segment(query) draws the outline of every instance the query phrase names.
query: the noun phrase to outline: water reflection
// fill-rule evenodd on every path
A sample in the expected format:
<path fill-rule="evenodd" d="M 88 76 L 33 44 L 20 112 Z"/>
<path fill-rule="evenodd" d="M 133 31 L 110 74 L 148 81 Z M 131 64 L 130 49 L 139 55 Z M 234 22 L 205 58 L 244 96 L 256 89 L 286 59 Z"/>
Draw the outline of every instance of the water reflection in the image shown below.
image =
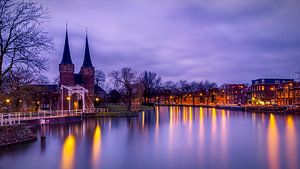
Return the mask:
<path fill-rule="evenodd" d="M 212 135 L 211 133 L 212 137 L 212 142 L 214 142 L 216 137 L 217 131 L 217 120 L 216 109 L 214 108 L 212 109 L 211 118 L 211 131 Z"/>
<path fill-rule="evenodd" d="M 193 135 L 192 131 L 193 123 L 193 111 L 192 107 L 189 107 L 189 117 L 188 132 L 188 137 L 187 135 L 188 141 L 188 146 L 191 147 L 192 145 L 192 139 Z"/>
<path fill-rule="evenodd" d="M 226 115 L 225 110 L 222 110 L 221 121 L 221 137 L 220 141 L 221 151 L 221 156 L 223 160 L 222 161 L 226 162 L 227 158 L 226 160 L 227 154 L 227 147 L 228 143 L 227 142 L 227 128 Z"/>
<path fill-rule="evenodd" d="M 63 145 L 61 161 L 61 169 L 73 169 L 74 167 L 74 161 L 75 149 L 76 143 L 75 136 L 73 135 L 69 135 L 65 140 Z"/>
<path fill-rule="evenodd" d="M 169 150 L 169 152 L 170 154 L 173 146 L 173 130 L 174 126 L 173 121 L 174 116 L 173 113 L 173 107 L 171 106 L 169 110 L 170 114 L 169 115 L 169 136 L 168 140 L 169 138 L 169 144 L 168 142 L 169 146 L 168 144 Z"/>
<path fill-rule="evenodd" d="M 215 160 L 217 155 L 216 150 L 217 144 L 216 140 L 217 142 L 216 138 L 217 134 L 217 119 L 216 110 L 217 109 L 213 108 L 211 114 L 211 161 L 214 161 Z"/>
<path fill-rule="evenodd" d="M 239 169 L 244 167 L 251 168 L 268 168 L 272 169 L 287 168 L 299 168 L 300 164 L 298 158 L 300 149 L 298 136 L 300 129 L 300 118 L 296 116 L 287 116 L 240 112 L 198 107 L 184 107 L 173 106 L 169 107 L 157 107 L 152 111 L 141 112 L 139 117 L 125 118 L 112 118 L 86 119 L 81 123 L 75 123 L 55 125 L 49 125 L 46 131 L 46 142 L 36 141 L 25 148 L 20 146 L 12 147 L 6 151 L 0 151 L 0 169 L 9 166 L 13 169 L 17 169 L 24 164 L 29 168 L 36 169 L 36 160 L 46 169 L 59 168 L 63 169 L 100 168 L 164 168 L 168 169 L 179 168 L 222 168 Z"/>
<path fill-rule="evenodd" d="M 100 125 L 97 125 L 95 129 L 93 139 L 92 156 L 92 168 L 97 169 L 95 168 L 99 168 L 100 159 L 101 149 L 101 129 Z"/>
<path fill-rule="evenodd" d="M 204 108 L 200 107 L 199 114 L 199 146 L 200 150 L 199 148 L 200 159 L 201 163 L 204 159 L 205 154 L 204 149 L 205 148 L 204 141 L 205 134 L 204 130 L 205 132 L 204 125 L 204 116 L 203 109 Z"/>
<path fill-rule="evenodd" d="M 297 169 L 298 168 L 297 163 L 297 135 L 296 131 L 293 117 L 290 115 L 291 116 L 287 116 L 286 121 L 286 142 L 287 150 L 286 148 L 287 155 L 287 159 L 289 168 L 293 169 Z"/>
<path fill-rule="evenodd" d="M 268 139 L 267 143 L 268 147 L 268 156 L 269 168 L 272 169 L 278 169 L 279 167 L 279 143 L 278 130 L 275 117 L 272 113 L 270 116 L 268 130 Z"/>
<path fill-rule="evenodd" d="M 142 114 L 142 129 L 144 129 L 145 123 L 145 111 L 143 111 Z"/>
<path fill-rule="evenodd" d="M 155 141 L 156 145 L 157 145 L 159 133 L 159 121 L 160 119 L 159 114 L 159 110 L 157 106 L 155 109 Z"/>

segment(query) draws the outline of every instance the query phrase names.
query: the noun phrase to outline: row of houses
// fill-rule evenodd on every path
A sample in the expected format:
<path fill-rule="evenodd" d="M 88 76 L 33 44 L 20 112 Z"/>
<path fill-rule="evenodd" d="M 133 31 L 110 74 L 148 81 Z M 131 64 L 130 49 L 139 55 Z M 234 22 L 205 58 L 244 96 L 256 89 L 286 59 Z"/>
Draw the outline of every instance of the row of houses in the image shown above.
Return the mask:
<path fill-rule="evenodd" d="M 252 81 L 252 85 L 240 84 L 226 84 L 219 88 L 214 88 L 207 91 L 198 91 L 176 95 L 173 95 L 166 93 L 159 95 L 151 100 L 155 102 L 161 104 L 172 104 L 195 105 L 267 105 L 290 106 L 300 106 L 300 82 L 297 82 L 292 79 L 257 79 Z"/>

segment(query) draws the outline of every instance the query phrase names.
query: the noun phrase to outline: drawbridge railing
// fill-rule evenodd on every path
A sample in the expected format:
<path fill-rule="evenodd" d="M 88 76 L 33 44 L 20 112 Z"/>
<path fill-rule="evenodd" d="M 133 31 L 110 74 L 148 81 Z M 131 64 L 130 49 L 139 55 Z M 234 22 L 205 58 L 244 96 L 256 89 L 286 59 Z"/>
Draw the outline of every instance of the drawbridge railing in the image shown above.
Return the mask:
<path fill-rule="evenodd" d="M 16 112 L 0 113 L 0 126 L 8 125 L 12 125 L 21 124 L 22 121 L 35 120 L 49 118 L 56 118 L 70 116 L 82 116 L 82 110 L 62 110 L 64 111 L 58 110 L 53 111 L 45 110 L 41 110 L 43 111 L 33 112 Z"/>

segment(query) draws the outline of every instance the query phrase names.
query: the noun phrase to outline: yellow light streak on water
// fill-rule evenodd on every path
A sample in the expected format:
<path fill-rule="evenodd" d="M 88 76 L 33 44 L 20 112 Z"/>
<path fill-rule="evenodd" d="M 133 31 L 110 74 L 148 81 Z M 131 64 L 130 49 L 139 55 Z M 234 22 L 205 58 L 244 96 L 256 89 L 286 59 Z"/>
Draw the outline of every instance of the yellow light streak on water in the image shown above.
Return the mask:
<path fill-rule="evenodd" d="M 275 117 L 272 113 L 270 116 L 268 130 L 268 137 L 267 141 L 268 151 L 268 158 L 269 168 L 272 169 L 279 169 L 279 143 L 278 130 Z"/>
<path fill-rule="evenodd" d="M 73 169 L 74 167 L 74 159 L 75 153 L 76 141 L 74 135 L 69 135 L 64 142 L 62 149 L 61 165 L 61 169 Z"/>
<path fill-rule="evenodd" d="M 287 150 L 286 148 L 287 158 L 289 168 L 293 169 L 297 169 L 298 168 L 297 163 L 298 156 L 297 151 L 297 135 L 294 122 L 293 116 L 289 115 L 286 119 L 286 142 Z"/>
<path fill-rule="evenodd" d="M 95 129 L 93 138 L 92 155 L 92 168 L 96 169 L 99 168 L 100 161 L 101 149 L 101 143 L 102 145 L 101 141 L 102 137 L 101 129 L 100 125 L 97 125 Z"/>

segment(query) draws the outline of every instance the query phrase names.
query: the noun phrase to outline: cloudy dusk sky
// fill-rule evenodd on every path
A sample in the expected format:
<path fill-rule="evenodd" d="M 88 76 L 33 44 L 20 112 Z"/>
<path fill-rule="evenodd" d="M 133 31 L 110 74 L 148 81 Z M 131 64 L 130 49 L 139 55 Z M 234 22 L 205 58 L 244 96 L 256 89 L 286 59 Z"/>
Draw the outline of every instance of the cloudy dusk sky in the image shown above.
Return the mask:
<path fill-rule="evenodd" d="M 296 78 L 295 72 L 300 72 L 300 0 L 295 0 L 37 0 L 44 7 L 49 8 L 51 20 L 43 26 L 54 39 L 55 49 L 52 53 L 48 54 L 50 71 L 49 76 L 50 80 L 58 76 L 58 65 L 61 60 L 65 35 L 65 24 L 68 20 L 69 39 L 72 59 L 78 73 L 83 61 L 86 27 L 88 32 L 92 60 L 95 68 L 103 70 L 107 74 L 122 67 L 131 67 L 137 71 L 149 70 L 157 73 L 165 80 L 176 80 L 184 79 L 189 81 L 206 80 L 214 81 L 219 84 L 249 82 L 256 78 Z"/>

